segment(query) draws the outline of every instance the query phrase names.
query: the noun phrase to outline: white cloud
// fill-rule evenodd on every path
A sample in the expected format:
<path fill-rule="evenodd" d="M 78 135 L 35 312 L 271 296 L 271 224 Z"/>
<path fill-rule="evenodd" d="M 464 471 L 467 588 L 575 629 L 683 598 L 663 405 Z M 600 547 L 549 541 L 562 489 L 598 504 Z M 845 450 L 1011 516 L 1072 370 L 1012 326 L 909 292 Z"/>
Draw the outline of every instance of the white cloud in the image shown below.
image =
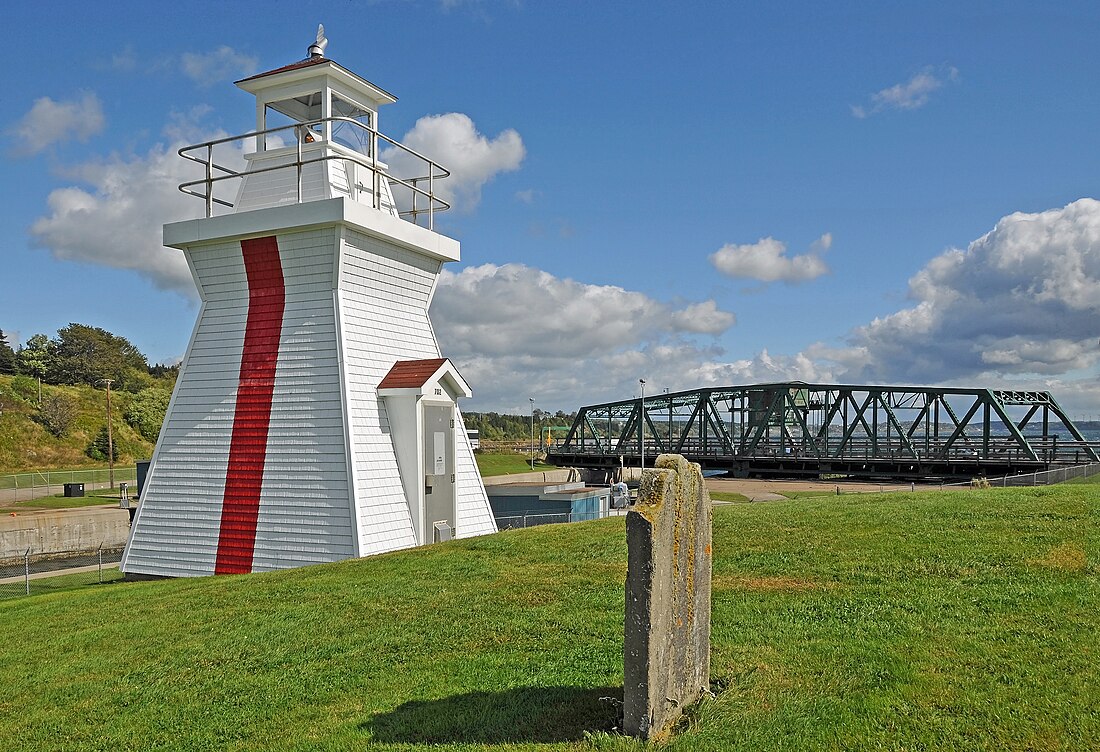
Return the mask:
<path fill-rule="evenodd" d="M 862 118 L 888 110 L 915 110 L 927 104 L 932 93 L 943 87 L 946 82 L 958 80 L 958 70 L 952 67 L 940 69 L 928 67 L 914 75 L 907 81 L 883 89 L 870 95 L 870 106 L 852 106 L 851 111 L 856 118 Z"/>
<path fill-rule="evenodd" d="M 456 272 L 444 271 L 430 313 L 444 354 L 454 359 L 465 377 L 476 387 L 475 402 L 483 409 L 501 409 L 525 403 L 528 396 L 535 395 L 544 406 L 569 406 L 584 396 L 614 399 L 640 377 L 653 378 L 656 388 L 694 378 L 694 366 L 721 357 L 715 345 L 699 345 L 689 338 L 696 334 L 718 334 L 734 323 L 733 315 L 719 310 L 712 300 L 676 308 L 638 292 L 611 285 L 594 285 L 563 278 L 520 264 L 483 264 Z"/>
<path fill-rule="evenodd" d="M 520 202 L 528 205 L 533 204 L 538 193 L 533 189 L 519 190 L 515 194 L 516 199 Z"/>
<path fill-rule="evenodd" d="M 102 132 L 105 126 L 105 119 L 99 98 L 92 92 L 84 92 L 79 99 L 56 101 L 47 96 L 36 99 L 31 109 L 10 129 L 15 138 L 12 148 L 13 153 L 20 155 L 30 155 L 38 153 L 51 145 L 72 139 L 85 142 L 92 136 Z"/>
<path fill-rule="evenodd" d="M 519 134 L 514 129 L 507 129 L 491 140 L 479 132 L 470 118 L 461 112 L 421 117 L 401 141 L 404 145 L 433 160 L 451 172 L 451 176 L 439 182 L 436 189 L 457 211 L 470 212 L 480 203 L 482 187 L 499 173 L 517 170 L 525 157 L 525 148 Z M 381 156 L 398 176 L 411 177 L 425 174 L 423 164 L 395 147 L 383 151 Z"/>
<path fill-rule="evenodd" d="M 679 331 L 718 335 L 730 328 L 736 321 L 734 314 L 719 310 L 714 300 L 707 300 L 672 313 L 670 319 L 673 328 Z"/>
<path fill-rule="evenodd" d="M 203 215 L 203 202 L 179 193 L 177 185 L 201 177 L 201 167 L 178 157 L 176 150 L 181 146 L 222 135 L 198 132 L 190 117 L 202 112 L 198 110 L 190 115 L 178 115 L 166 130 L 172 137 L 172 143 L 156 145 L 143 155 L 131 156 L 113 155 L 105 159 L 87 162 L 68 169 L 64 174 L 75 183 L 51 191 L 47 199 L 48 212 L 31 223 L 30 233 L 36 244 L 50 250 L 55 257 L 137 271 L 159 287 L 193 297 L 196 291 L 181 252 L 162 246 L 161 224 Z M 240 165 L 240 152 L 226 150 L 215 159 L 226 165 Z"/>
<path fill-rule="evenodd" d="M 1094 366 L 1100 357 L 1100 202 L 1084 198 L 1063 208 L 1033 214 L 1017 213 L 1002 218 L 991 232 L 971 243 L 965 251 L 952 248 L 931 261 L 909 281 L 910 295 L 915 305 L 875 320 L 853 333 L 853 341 L 870 354 L 866 371 L 883 376 L 928 382 L 959 378 L 1002 378 L 1020 375 L 1059 375 Z"/>
<path fill-rule="evenodd" d="M 204 87 L 249 75 L 257 70 L 258 58 L 239 52 L 228 46 L 222 45 L 216 49 L 206 53 L 184 53 L 180 59 L 181 68 L 184 74 L 198 85 Z"/>
<path fill-rule="evenodd" d="M 826 232 L 813 244 L 809 253 L 790 257 L 786 255 L 787 245 L 771 237 L 765 237 L 752 244 L 727 244 L 709 257 L 712 264 L 718 271 L 730 277 L 751 279 L 767 283 L 778 281 L 794 283 L 815 279 L 830 272 L 820 254 L 827 250 L 832 244 L 832 235 Z"/>

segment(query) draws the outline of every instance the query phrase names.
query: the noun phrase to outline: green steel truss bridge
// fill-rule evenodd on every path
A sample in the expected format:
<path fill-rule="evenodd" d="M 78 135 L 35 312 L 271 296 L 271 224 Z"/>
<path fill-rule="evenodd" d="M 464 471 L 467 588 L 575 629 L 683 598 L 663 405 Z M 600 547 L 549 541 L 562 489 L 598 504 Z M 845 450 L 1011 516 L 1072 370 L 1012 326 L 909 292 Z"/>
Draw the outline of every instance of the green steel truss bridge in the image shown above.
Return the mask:
<path fill-rule="evenodd" d="M 1087 441 L 1049 392 L 885 386 L 813 384 L 792 382 L 697 389 L 582 407 L 564 440 L 548 450 L 549 461 L 560 466 L 603 468 L 650 466 L 658 453 L 676 452 L 710 470 L 725 470 L 737 476 L 815 477 L 825 475 L 903 479 L 938 478 L 952 479 L 1034 472 L 1052 467 L 1100 461 L 1100 443 Z"/>

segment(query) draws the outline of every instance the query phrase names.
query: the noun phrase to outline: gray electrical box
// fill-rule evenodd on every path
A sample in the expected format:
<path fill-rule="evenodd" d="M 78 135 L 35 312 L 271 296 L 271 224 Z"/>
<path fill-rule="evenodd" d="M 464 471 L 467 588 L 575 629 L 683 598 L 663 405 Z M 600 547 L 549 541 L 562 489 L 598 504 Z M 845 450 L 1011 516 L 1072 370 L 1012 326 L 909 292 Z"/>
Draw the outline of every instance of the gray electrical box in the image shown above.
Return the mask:
<path fill-rule="evenodd" d="M 449 523 L 445 521 L 439 521 L 434 523 L 434 542 L 440 542 L 452 540 L 453 536 L 453 532 Z"/>

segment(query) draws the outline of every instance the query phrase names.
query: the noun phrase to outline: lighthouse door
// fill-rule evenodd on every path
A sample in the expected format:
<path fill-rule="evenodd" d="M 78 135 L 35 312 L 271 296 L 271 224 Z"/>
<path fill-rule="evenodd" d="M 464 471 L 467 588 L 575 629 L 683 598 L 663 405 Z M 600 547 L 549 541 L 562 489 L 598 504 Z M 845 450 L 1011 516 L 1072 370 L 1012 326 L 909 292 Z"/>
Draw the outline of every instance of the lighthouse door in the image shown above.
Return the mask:
<path fill-rule="evenodd" d="M 422 543 L 429 543 L 437 540 L 436 523 L 444 522 L 453 531 L 455 527 L 455 475 L 454 410 L 453 405 L 427 404 L 423 404 L 424 427 L 423 455 L 425 472 L 425 513 L 423 519 Z"/>

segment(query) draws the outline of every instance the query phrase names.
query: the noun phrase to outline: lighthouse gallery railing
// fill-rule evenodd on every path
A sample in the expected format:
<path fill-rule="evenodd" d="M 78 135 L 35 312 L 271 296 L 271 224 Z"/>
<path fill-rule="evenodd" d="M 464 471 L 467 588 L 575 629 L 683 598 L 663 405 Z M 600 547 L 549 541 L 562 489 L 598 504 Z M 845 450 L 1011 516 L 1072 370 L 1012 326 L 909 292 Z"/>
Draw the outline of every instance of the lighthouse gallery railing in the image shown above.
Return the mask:
<path fill-rule="evenodd" d="M 435 181 L 450 176 L 450 172 L 434 161 L 355 119 L 346 117 L 330 117 L 217 139 L 180 148 L 177 153 L 185 159 L 203 165 L 205 172 L 205 178 L 183 183 L 178 186 L 180 191 L 203 199 L 206 204 L 206 216 L 211 218 L 214 204 L 233 207 L 233 203 L 213 195 L 214 184 L 229 180 L 242 179 L 247 175 L 291 169 L 296 170 L 297 203 L 303 202 L 302 175 L 304 166 L 331 160 L 350 161 L 368 170 L 372 177 L 373 207 L 381 210 L 381 182 L 384 178 L 390 187 L 398 185 L 410 190 L 411 208 L 397 210 L 400 216 L 409 218 L 415 224 L 420 214 L 427 214 L 428 229 L 434 229 L 434 213 L 450 209 L 450 204 L 435 194 Z M 214 161 L 214 147 L 280 133 L 292 130 L 296 149 L 296 159 L 291 162 L 241 171 Z M 305 158 L 301 150 L 305 134 L 317 134 L 312 128 L 327 122 L 349 124 L 366 132 L 370 153 L 366 155 L 345 147 L 342 153 Z M 379 139 L 423 163 L 427 171 L 426 175 L 410 178 L 402 178 L 389 173 L 383 164 L 377 160 Z M 426 208 L 417 208 L 417 196 L 428 202 Z M 198 186 L 203 186 L 203 191 L 194 190 Z M 427 189 L 420 186 L 426 182 Z"/>

